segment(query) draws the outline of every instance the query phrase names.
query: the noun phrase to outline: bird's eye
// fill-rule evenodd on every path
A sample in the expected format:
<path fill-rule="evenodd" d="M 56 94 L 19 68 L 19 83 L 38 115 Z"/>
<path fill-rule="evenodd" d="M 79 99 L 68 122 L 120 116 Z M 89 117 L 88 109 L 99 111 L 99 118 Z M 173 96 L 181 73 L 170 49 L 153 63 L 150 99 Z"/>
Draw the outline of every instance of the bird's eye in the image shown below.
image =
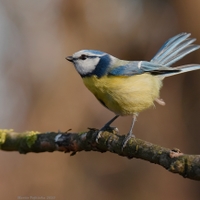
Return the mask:
<path fill-rule="evenodd" d="M 83 54 L 79 57 L 82 61 L 83 60 L 87 59 L 87 56 L 84 54 Z"/>

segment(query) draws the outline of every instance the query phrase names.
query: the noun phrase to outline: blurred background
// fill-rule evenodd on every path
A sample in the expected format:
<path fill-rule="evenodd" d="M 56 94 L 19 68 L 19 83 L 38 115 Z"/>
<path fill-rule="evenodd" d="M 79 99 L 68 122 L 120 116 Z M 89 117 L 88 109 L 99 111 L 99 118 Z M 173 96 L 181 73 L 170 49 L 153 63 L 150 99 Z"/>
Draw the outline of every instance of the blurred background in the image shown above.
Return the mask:
<path fill-rule="evenodd" d="M 71 128 L 75 132 L 87 130 L 87 127 L 101 128 L 114 114 L 106 110 L 85 87 L 72 64 L 66 61 L 65 57 L 81 49 L 96 49 L 104 51 L 122 59 L 131 60 L 150 60 L 165 41 L 169 38 L 181 32 L 189 32 L 197 39 L 196 43 L 200 44 L 200 0 L 172 0 L 123 0 L 98 1 L 86 0 L 36 0 L 32 1 L 20 0 L 0 0 L 0 128 L 12 128 L 16 131 L 35 130 L 43 132 L 60 130 L 65 131 Z M 117 200 L 124 199 L 144 199 L 163 200 L 174 199 L 178 200 L 199 199 L 200 193 L 199 182 L 185 179 L 178 175 L 170 173 L 161 167 L 138 159 L 129 160 L 110 153 L 82 152 L 73 157 L 60 152 L 21 155 L 16 152 L 6 152 L 0 151 L 0 199 L 13 200 L 31 196 L 44 197 L 52 196 L 55 200 L 66 199 L 82 199 L 92 200 L 113 199 Z M 157 105 L 155 109 L 150 109 L 140 114 L 133 133 L 141 139 L 170 148 L 178 147 L 183 153 L 194 154 L 200 154 L 200 125 L 200 71 L 196 71 L 166 79 L 161 94 L 166 103 L 164 107 Z M 127 134 L 132 117 L 120 117 L 113 125 L 117 126 L 122 134 Z M 175 64 L 200 63 L 200 49 Z"/>

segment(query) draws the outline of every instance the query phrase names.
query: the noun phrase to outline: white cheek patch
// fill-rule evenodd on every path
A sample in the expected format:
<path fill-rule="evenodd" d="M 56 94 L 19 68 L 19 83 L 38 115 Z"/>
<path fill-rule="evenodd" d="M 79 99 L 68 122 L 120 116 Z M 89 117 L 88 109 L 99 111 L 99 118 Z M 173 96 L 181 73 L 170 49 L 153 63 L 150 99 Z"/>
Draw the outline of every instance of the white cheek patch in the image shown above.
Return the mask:
<path fill-rule="evenodd" d="M 85 75 L 92 72 L 95 68 L 97 64 L 98 64 L 100 59 L 99 57 L 94 57 L 96 58 L 92 57 L 94 58 L 88 58 L 85 60 L 76 60 L 75 63 L 75 67 L 78 72 L 82 75 Z"/>

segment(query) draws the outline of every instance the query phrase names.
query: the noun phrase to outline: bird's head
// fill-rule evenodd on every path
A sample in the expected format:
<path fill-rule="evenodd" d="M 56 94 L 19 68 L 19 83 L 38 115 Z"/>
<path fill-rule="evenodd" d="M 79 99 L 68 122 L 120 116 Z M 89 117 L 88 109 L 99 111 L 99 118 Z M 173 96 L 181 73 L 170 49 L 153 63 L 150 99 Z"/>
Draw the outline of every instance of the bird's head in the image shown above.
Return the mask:
<path fill-rule="evenodd" d="M 82 50 L 75 53 L 71 56 L 66 57 L 67 60 L 73 63 L 75 67 L 79 74 L 83 77 L 88 76 L 95 75 L 100 78 L 102 76 L 106 74 L 110 66 L 112 66 L 112 65 L 116 58 L 104 52 L 99 51 L 95 50 Z"/>

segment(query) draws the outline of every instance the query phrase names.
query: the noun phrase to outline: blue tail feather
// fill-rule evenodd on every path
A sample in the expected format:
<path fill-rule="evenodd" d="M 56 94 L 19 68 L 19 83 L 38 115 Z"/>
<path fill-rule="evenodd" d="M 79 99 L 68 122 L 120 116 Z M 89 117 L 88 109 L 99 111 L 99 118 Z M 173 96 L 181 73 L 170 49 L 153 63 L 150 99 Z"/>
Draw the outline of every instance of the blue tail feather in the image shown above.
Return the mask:
<path fill-rule="evenodd" d="M 176 72 L 175 70 L 173 73 L 173 71 L 170 73 L 160 74 L 160 77 L 164 78 L 175 75 L 180 74 L 191 71 L 198 70 L 200 69 L 200 65 L 198 64 L 191 64 L 187 65 L 183 65 L 178 67 L 172 68 L 178 71 Z"/>
<path fill-rule="evenodd" d="M 188 37 L 192 34 L 188 33 L 181 33 L 171 38 L 166 42 L 165 43 L 153 58 L 151 61 L 153 63 L 166 66 L 168 67 L 188 54 L 200 48 L 200 45 L 191 44 L 197 39 L 189 38 Z"/>
<path fill-rule="evenodd" d="M 168 60 L 165 61 L 164 65 L 167 66 L 171 66 L 171 65 L 179 60 L 188 54 L 200 48 L 200 46 L 198 45 L 191 45 L 186 48 L 182 50 L 176 55 L 173 57 L 169 57 Z"/>
<path fill-rule="evenodd" d="M 162 62 L 165 66 L 165 64 L 169 64 L 167 63 L 173 59 L 171 58 L 174 58 L 178 56 L 176 55 L 182 51 L 186 50 L 187 48 L 191 48 L 192 45 L 190 44 L 193 43 L 196 39 L 191 38 L 187 38 L 187 39 L 179 44 L 176 48 L 172 49 L 170 53 L 167 55 L 161 60 L 159 61 Z"/>

